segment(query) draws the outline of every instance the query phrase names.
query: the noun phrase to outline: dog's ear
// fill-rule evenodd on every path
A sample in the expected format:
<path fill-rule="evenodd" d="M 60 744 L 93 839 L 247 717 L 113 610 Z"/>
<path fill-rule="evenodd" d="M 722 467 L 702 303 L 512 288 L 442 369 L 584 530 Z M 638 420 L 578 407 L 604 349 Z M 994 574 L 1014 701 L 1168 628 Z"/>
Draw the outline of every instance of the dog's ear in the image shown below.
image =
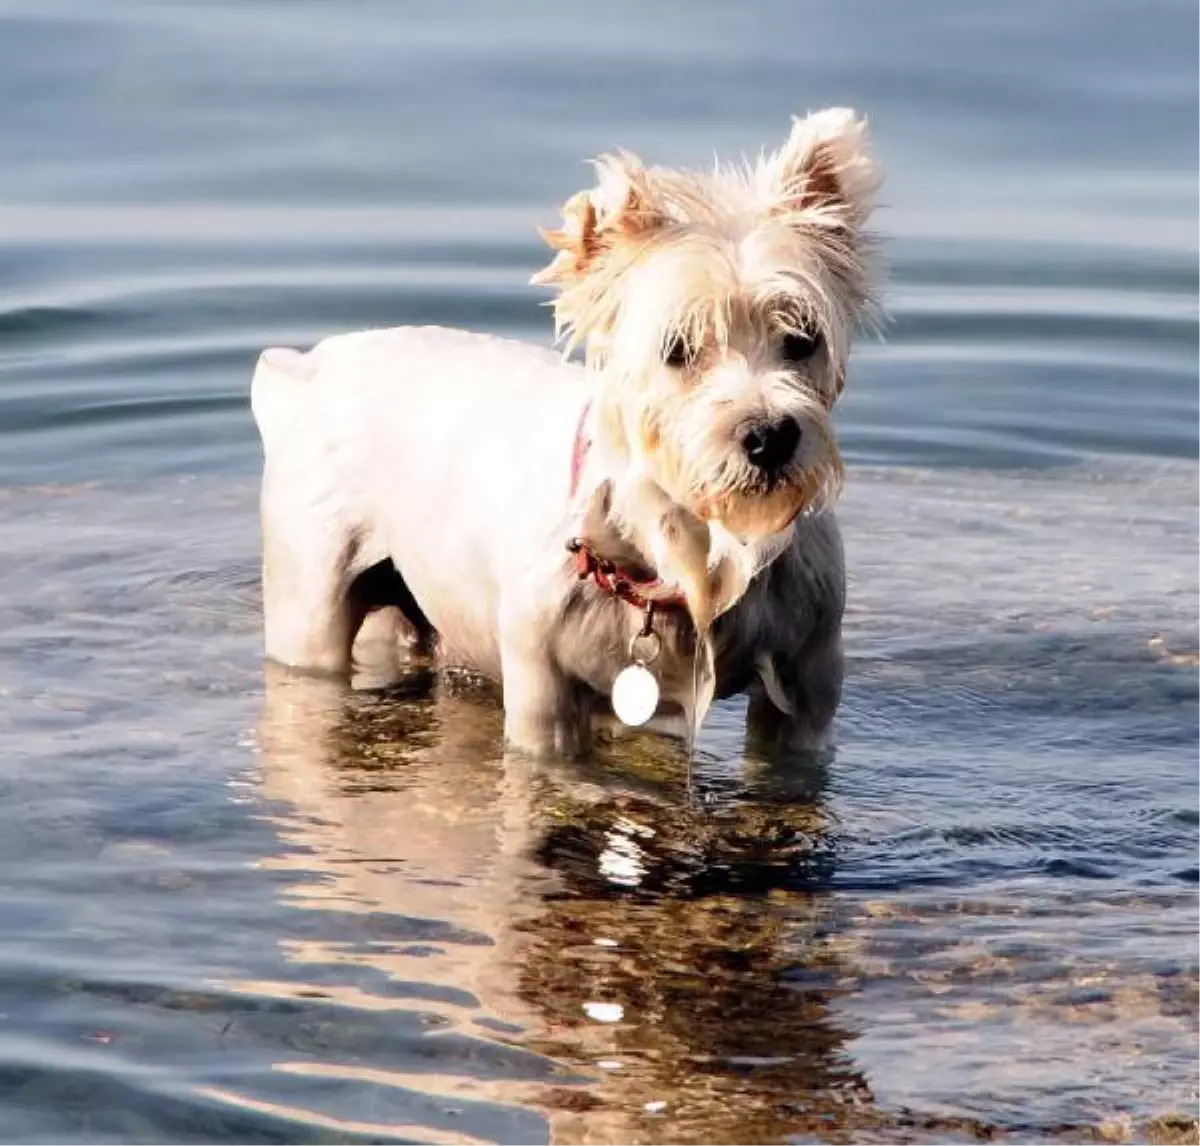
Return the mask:
<path fill-rule="evenodd" d="M 565 285 L 586 275 L 594 262 L 618 241 L 637 236 L 661 225 L 663 217 L 655 208 L 650 176 L 642 162 L 629 152 L 601 156 L 594 162 L 598 178 L 595 188 L 573 195 L 563 206 L 563 226 L 557 230 L 538 229 L 542 238 L 557 254 L 547 267 L 533 276 L 531 283 L 543 285 Z"/>
<path fill-rule="evenodd" d="M 772 179 L 773 211 L 787 213 L 822 212 L 855 230 L 863 225 L 873 210 L 875 195 L 882 181 L 881 169 L 870 154 L 866 121 L 850 109 L 830 108 L 794 120 L 789 138 L 767 163 Z"/>

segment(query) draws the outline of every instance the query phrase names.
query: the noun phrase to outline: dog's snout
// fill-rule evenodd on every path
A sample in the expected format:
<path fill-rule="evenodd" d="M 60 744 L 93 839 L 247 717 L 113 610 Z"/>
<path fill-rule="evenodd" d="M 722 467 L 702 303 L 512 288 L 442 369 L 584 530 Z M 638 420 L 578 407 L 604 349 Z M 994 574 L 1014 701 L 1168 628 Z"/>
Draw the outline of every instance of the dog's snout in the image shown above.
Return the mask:
<path fill-rule="evenodd" d="M 801 437 L 801 430 L 797 421 L 791 416 L 785 416 L 778 421 L 754 423 L 743 435 L 742 446 L 749 461 L 757 468 L 769 473 L 777 473 L 793 458 Z"/>

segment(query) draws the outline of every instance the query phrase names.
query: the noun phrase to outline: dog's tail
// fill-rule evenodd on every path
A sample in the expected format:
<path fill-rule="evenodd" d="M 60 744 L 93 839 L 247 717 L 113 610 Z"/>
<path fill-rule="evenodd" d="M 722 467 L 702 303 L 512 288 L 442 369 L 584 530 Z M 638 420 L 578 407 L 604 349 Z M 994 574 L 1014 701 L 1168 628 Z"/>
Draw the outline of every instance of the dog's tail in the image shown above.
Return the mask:
<path fill-rule="evenodd" d="M 316 363 L 311 355 L 289 348 L 269 348 L 260 355 L 251 381 L 251 408 L 266 452 L 270 453 L 273 443 L 289 433 L 294 426 L 308 395 L 310 382 L 316 370 Z"/>

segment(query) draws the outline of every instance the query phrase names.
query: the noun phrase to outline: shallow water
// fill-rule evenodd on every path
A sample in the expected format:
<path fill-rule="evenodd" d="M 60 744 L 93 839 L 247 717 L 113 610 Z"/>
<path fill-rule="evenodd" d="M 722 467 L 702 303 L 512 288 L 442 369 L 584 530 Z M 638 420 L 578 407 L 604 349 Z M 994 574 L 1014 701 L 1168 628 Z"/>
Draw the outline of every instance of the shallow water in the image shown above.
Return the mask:
<path fill-rule="evenodd" d="M 1195 1139 L 1197 993 L 1197 282 L 1195 6 L 1115 3 L 756 6 L 608 6 L 601 17 L 532 4 L 510 11 L 373 4 L 8 2 L 0 4 L 0 154 L 5 155 L 0 254 L 0 721 L 6 750 L 0 785 L 0 1137 L 15 1141 L 793 1141 Z M 861 347 L 839 422 L 851 468 L 843 518 L 852 581 L 847 692 L 833 757 L 774 769 L 744 758 L 738 703 L 717 706 L 690 787 L 677 746 L 634 736 L 585 766 L 531 766 L 502 758 L 495 704 L 418 678 L 382 695 L 263 672 L 259 657 L 254 435 L 245 394 L 256 349 L 374 323 L 445 321 L 545 341 L 548 320 L 523 282 L 542 259 L 533 231 L 586 176 L 581 159 L 616 144 L 691 164 L 775 141 L 791 112 L 834 101 L 868 109 L 890 177 L 880 224 L 893 266 L 889 341 Z"/>

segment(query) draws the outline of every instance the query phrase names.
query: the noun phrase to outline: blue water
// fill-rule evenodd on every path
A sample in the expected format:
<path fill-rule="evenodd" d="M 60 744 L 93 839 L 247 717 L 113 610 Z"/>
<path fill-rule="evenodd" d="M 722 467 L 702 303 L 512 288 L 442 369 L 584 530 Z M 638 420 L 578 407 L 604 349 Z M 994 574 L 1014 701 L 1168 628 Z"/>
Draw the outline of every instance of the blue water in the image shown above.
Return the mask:
<path fill-rule="evenodd" d="M 1180 0 L 869 4 L 444 5 L 266 0 L 0 0 L 0 722 L 5 750 L 0 782 L 0 1139 L 27 1142 L 237 1141 L 604 1142 L 1195 1139 L 1197 983 L 1197 8 Z M 833 760 L 770 770 L 743 759 L 739 704 L 719 705 L 706 732 L 691 793 L 672 745 L 640 740 L 588 765 L 533 768 L 502 758 L 495 705 L 417 681 L 397 694 L 357 694 L 264 673 L 259 658 L 255 438 L 246 393 L 257 350 L 369 325 L 444 322 L 548 342 L 549 317 L 527 279 L 546 259 L 535 232 L 589 176 L 584 159 L 621 145 L 656 163 L 699 164 L 776 144 L 793 114 L 832 103 L 865 110 L 889 176 L 876 222 L 891 265 L 887 340 L 858 348 L 838 423 L 850 470 L 842 516 L 850 568 L 849 677 Z"/>

